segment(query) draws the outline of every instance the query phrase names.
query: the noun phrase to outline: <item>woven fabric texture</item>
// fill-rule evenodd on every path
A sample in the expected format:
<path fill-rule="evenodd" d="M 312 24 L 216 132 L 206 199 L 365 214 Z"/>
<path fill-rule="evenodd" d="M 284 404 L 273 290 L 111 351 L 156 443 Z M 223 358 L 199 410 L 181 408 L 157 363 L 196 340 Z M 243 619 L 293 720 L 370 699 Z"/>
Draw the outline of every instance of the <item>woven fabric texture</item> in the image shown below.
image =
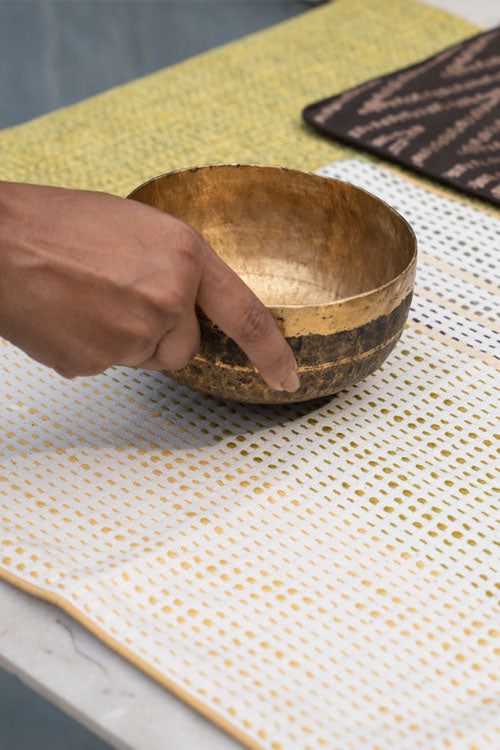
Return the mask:
<path fill-rule="evenodd" d="M 312 10 L 297 18 L 31 122 L 0 133 L 1 178 L 108 191 L 124 196 L 149 177 L 177 168 L 216 162 L 242 162 L 271 164 L 312 169 L 346 154 L 346 150 L 314 135 L 302 123 L 300 111 L 308 102 L 419 60 L 475 32 L 474 26 L 437 10 L 405 0 L 340 0 Z"/>
<path fill-rule="evenodd" d="M 402 341 L 379 371 L 336 397 L 301 405 L 261 407 L 218 401 L 173 384 L 157 373 L 114 368 L 101 376 L 67 382 L 5 342 L 2 348 L 0 475 L 0 563 L 4 577 L 59 603 L 111 645 L 242 739 L 249 747 L 282 750 L 405 748 L 496 749 L 500 740 L 498 674 L 500 668 L 498 422 L 496 412 L 500 395 L 499 326 L 500 279 L 493 258 L 500 242 L 500 219 L 422 189 L 379 167 L 349 159 L 322 171 L 369 188 L 402 210 L 416 228 L 422 251 L 414 305 Z"/>
<path fill-rule="evenodd" d="M 500 123 L 500 26 L 453 46 L 418 64 L 366 82 L 354 88 L 310 105 L 302 112 L 306 121 L 328 135 L 396 162 L 453 187 L 483 198 L 500 206 Z"/>
<path fill-rule="evenodd" d="M 0 345 L 0 575 L 20 587 L 59 604 L 110 645 L 251 747 L 281 750 L 412 748 L 492 749 L 498 746 L 498 697 L 499 619 L 496 553 L 498 538 L 497 430 L 492 405 L 498 402 L 494 266 L 500 228 L 499 216 L 429 192 L 369 163 L 349 160 L 330 167 L 330 173 L 364 185 L 398 207 L 416 226 L 423 253 L 415 304 L 405 336 L 383 368 L 358 386 L 322 402 L 286 407 L 239 406 L 193 393 L 154 373 L 115 368 L 98 377 L 66 382 L 3 341 Z M 3 177 L 109 190 L 124 194 L 143 179 L 171 168 L 213 161 L 257 161 L 312 169 L 346 154 L 301 126 L 300 108 L 313 98 L 412 62 L 470 34 L 471 26 L 421 5 L 396 1 L 340 0 L 293 21 L 0 135 Z"/>

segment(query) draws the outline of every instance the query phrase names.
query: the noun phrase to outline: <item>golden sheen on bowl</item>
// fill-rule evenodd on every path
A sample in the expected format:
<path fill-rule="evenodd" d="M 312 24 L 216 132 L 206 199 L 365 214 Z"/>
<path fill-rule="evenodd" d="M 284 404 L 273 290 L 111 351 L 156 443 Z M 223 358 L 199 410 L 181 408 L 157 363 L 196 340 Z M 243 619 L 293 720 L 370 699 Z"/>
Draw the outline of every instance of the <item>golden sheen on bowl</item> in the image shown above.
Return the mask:
<path fill-rule="evenodd" d="M 347 183 L 291 169 L 246 165 L 214 165 L 175 171 L 153 179 L 134 190 L 129 197 L 180 218 L 198 230 L 220 256 L 234 269 L 270 310 L 296 356 L 301 386 L 295 393 L 273 391 L 264 382 L 241 349 L 212 322 L 200 316 L 201 346 L 198 356 L 183 370 L 166 373 L 175 381 L 215 396 L 253 403 L 297 402 L 333 394 L 365 378 L 384 362 L 401 335 L 410 305 L 414 283 L 417 249 L 416 238 L 409 224 L 395 211 L 368 192 Z"/>

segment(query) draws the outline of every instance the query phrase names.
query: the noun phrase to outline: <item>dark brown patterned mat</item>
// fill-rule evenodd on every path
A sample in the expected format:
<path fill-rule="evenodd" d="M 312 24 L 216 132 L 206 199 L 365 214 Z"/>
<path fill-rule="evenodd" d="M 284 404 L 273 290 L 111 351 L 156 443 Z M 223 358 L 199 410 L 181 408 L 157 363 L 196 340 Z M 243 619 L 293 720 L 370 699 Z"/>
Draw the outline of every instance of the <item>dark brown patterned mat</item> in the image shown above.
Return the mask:
<path fill-rule="evenodd" d="M 500 205 L 500 27 L 459 43 L 420 63 L 367 82 L 345 92 L 310 105 L 302 112 L 305 121 L 325 133 L 349 144 L 368 150 L 427 176 Z"/>

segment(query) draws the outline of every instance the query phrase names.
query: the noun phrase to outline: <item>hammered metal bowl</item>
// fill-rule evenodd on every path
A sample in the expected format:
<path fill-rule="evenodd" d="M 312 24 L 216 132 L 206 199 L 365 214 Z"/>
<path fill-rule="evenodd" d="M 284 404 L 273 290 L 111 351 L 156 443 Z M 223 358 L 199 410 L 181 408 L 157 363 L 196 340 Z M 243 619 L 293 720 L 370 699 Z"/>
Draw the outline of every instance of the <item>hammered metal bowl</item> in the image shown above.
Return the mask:
<path fill-rule="evenodd" d="M 417 249 L 416 238 L 409 224 L 396 212 L 374 196 L 350 184 L 309 173 L 275 167 L 243 165 L 217 165 L 181 170 L 157 177 L 135 189 L 128 197 L 176 216 L 196 228 L 214 249 L 245 281 L 270 310 L 296 355 L 301 386 L 295 393 L 273 391 L 264 382 L 241 349 L 210 321 L 200 316 L 201 346 L 198 356 L 183 370 L 166 373 L 174 380 L 215 396 L 253 403 L 297 402 L 333 394 L 368 376 L 384 362 L 401 335 L 410 305 L 414 283 Z"/>

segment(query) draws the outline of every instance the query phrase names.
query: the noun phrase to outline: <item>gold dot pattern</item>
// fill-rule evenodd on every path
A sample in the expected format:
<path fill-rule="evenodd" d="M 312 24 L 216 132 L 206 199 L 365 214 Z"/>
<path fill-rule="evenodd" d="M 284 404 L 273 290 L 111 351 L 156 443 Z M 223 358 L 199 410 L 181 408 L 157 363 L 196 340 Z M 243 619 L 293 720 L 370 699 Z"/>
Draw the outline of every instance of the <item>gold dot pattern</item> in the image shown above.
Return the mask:
<path fill-rule="evenodd" d="M 461 352 L 447 329 L 440 340 L 428 336 L 431 325 L 415 320 L 380 371 L 335 397 L 306 404 L 270 407 L 222 402 L 171 383 L 160 374 L 115 368 L 98 377 L 65 381 L 5 342 L 0 343 L 0 519 L 0 574 L 59 602 L 105 640 L 257 749 L 283 750 L 421 748 L 479 749 L 498 748 L 500 736 L 499 476 L 498 369 L 466 349 Z M 436 230 L 449 231 L 447 214 L 436 210 Z M 452 201 L 426 193 L 426 200 L 441 208 Z M 478 219 L 496 229 L 500 222 L 475 210 Z M 357 165 L 335 165 L 349 180 Z M 408 183 L 391 175 L 407 200 Z M 441 332 L 441 320 L 431 323 Z"/>
<path fill-rule="evenodd" d="M 358 159 L 345 159 L 318 170 L 320 174 L 349 181 L 376 194 L 405 216 L 415 229 L 419 244 L 419 259 L 411 315 L 412 319 L 454 340 L 481 351 L 500 362 L 499 334 L 500 330 L 500 267 L 496 258 L 500 244 L 500 219 L 483 213 L 472 207 L 443 196 L 439 197 L 418 185 L 403 179 L 391 171 Z"/>

